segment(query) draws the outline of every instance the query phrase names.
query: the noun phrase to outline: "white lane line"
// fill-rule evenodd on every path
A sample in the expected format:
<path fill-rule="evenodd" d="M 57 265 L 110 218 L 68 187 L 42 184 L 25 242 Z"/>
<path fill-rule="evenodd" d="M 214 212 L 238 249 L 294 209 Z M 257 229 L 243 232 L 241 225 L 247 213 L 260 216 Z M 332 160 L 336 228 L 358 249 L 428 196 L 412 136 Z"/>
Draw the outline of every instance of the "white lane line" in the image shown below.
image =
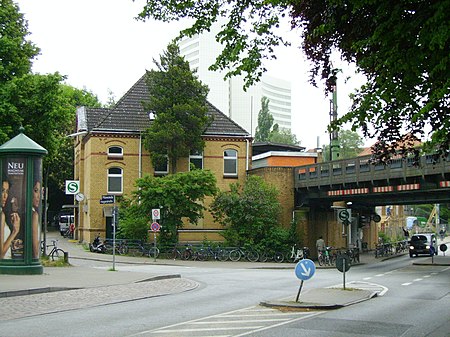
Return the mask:
<path fill-rule="evenodd" d="M 423 278 L 427 278 L 431 277 L 431 275 L 424 275 Z"/>
<path fill-rule="evenodd" d="M 202 325 L 221 324 L 240 323 L 250 323 L 269 322 L 273 322 L 286 321 L 292 319 L 287 317 L 286 318 L 272 319 L 249 320 L 240 320 L 220 321 L 212 321 L 198 322 L 194 322 L 188 324 L 197 325 Z"/>
<path fill-rule="evenodd" d="M 183 332 L 190 332 L 211 331 L 223 331 L 238 330 L 259 329 L 263 327 L 264 326 L 246 326 L 242 327 L 230 327 L 216 328 L 208 327 L 210 328 L 192 329 L 179 329 L 163 330 L 159 330 L 151 331 L 150 333 L 156 334 L 157 333 L 159 334 Z"/>
<path fill-rule="evenodd" d="M 373 278 L 371 277 L 367 277 L 363 278 L 363 280 L 369 280 Z"/>
<path fill-rule="evenodd" d="M 421 278 L 416 278 L 418 279 L 414 279 L 413 282 L 416 282 L 424 280 Z"/>
<path fill-rule="evenodd" d="M 378 274 L 374 276 L 379 277 L 386 275 L 384 274 Z"/>
<path fill-rule="evenodd" d="M 412 284 L 412 282 L 406 282 L 408 283 L 403 283 L 400 285 L 407 286 L 408 286 Z"/>

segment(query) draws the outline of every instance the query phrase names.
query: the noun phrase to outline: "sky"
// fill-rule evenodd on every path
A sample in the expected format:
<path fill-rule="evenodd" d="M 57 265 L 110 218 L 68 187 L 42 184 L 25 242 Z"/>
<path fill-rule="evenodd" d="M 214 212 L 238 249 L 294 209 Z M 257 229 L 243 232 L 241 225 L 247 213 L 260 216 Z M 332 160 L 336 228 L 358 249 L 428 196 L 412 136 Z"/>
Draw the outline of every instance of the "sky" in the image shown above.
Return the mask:
<path fill-rule="evenodd" d="M 58 72 L 67 77 L 66 83 L 81 89 L 85 88 L 95 94 L 103 103 L 107 102 L 111 92 L 116 101 L 147 71 L 154 68 L 153 58 L 157 60 L 172 39 L 178 35 L 179 30 L 187 26 L 187 22 L 162 23 L 151 20 L 143 22 L 134 19 L 143 7 L 145 0 L 54 0 L 15 0 L 28 23 L 28 29 L 31 34 L 27 38 L 41 49 L 41 53 L 33 63 L 33 72 L 44 74 Z M 299 47 L 300 43 L 299 33 L 286 29 L 282 34 L 292 43 L 292 47 L 280 47 L 276 49 L 277 60 L 266 63 L 269 75 L 292 82 L 292 131 L 303 146 L 309 149 L 329 143 L 329 135 L 325 132 L 329 121 L 329 96 L 325 97 L 323 86 L 316 88 L 309 83 L 309 64 Z M 363 77 L 354 73 L 354 68 L 336 60 L 335 67 L 344 69 L 338 78 L 338 115 L 342 116 L 352 106 L 348 95 L 364 82 Z"/>

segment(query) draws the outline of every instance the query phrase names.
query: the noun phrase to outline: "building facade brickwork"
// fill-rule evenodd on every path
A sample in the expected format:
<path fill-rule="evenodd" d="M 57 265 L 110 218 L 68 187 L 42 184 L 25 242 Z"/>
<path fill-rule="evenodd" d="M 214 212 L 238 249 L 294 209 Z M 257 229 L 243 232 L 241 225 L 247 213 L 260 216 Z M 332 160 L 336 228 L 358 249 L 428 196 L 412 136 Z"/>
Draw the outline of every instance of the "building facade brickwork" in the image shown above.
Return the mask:
<path fill-rule="evenodd" d="M 77 109 L 77 127 L 75 139 L 75 161 L 74 178 L 80 181 L 81 192 L 85 195 L 85 199 L 79 203 L 79 208 L 76 213 L 77 235 L 79 240 L 89 242 L 98 234 L 103 237 L 112 237 L 112 204 L 100 204 L 103 195 L 114 195 L 119 196 L 130 195 L 135 188 L 135 180 L 146 175 L 158 175 L 151 163 L 150 154 L 143 146 L 142 132 L 150 125 L 151 121 L 139 102 L 145 99 L 147 90 L 143 76 L 119 101 L 113 109 L 92 109 L 81 107 Z M 247 171 L 251 166 L 251 138 L 249 134 L 213 106 L 208 103 L 208 113 L 212 118 L 212 122 L 204 132 L 205 149 L 200 157 L 205 169 L 209 169 L 216 175 L 218 189 L 227 190 L 230 183 L 244 181 Z M 222 230 L 213 220 L 212 216 L 206 211 L 203 219 L 196 225 L 186 223 L 179 237 L 181 241 L 224 240 L 220 234 Z M 177 170 L 180 172 L 189 170 L 190 158 L 186 157 L 177 161 Z M 226 159 L 230 161 L 229 153 L 236 170 L 236 174 L 224 172 Z M 225 159 L 225 151 L 230 151 L 227 155 Z M 204 201 L 208 203 L 212 200 L 208 199 Z"/>

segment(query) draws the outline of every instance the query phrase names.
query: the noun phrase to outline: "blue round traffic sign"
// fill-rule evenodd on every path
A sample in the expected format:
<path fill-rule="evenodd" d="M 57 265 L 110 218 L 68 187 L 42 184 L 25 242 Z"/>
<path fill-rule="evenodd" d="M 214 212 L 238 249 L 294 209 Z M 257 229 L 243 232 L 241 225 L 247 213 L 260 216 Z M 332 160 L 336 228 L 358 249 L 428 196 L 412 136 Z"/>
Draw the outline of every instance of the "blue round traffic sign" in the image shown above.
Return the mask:
<path fill-rule="evenodd" d="M 297 278 L 304 281 L 309 279 L 314 275 L 316 267 L 313 261 L 309 259 L 303 259 L 298 262 L 295 268 L 295 273 Z"/>

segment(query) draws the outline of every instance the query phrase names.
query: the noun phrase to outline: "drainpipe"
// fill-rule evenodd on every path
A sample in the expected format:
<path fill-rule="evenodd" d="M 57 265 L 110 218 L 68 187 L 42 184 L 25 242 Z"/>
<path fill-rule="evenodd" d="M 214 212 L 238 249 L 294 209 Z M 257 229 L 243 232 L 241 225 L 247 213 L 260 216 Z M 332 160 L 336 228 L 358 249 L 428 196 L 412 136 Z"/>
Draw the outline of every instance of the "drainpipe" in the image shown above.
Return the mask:
<path fill-rule="evenodd" d="M 246 171 L 250 170 L 249 169 L 249 140 L 250 139 L 246 138 L 246 144 L 247 142 L 246 147 Z"/>
<path fill-rule="evenodd" d="M 138 178 L 141 178 L 142 176 L 142 133 L 140 130 L 139 141 L 139 146 L 138 163 Z"/>

